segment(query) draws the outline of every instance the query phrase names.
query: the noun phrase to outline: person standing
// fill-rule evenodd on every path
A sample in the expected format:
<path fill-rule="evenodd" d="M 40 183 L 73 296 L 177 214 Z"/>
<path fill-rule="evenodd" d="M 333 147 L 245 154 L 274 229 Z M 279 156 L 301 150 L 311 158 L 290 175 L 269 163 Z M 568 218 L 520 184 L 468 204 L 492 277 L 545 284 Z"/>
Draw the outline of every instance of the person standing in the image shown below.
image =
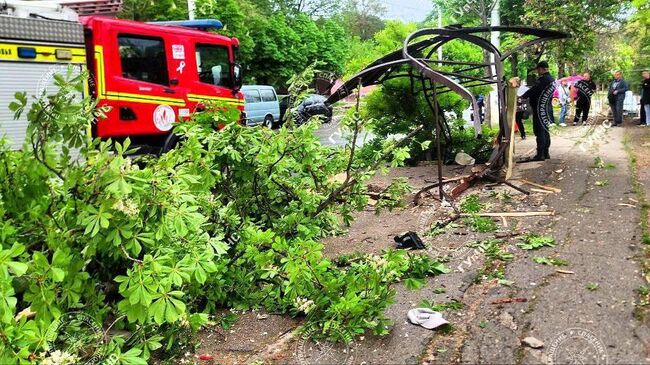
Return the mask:
<path fill-rule="evenodd" d="M 621 126 L 623 122 L 623 109 L 625 97 L 625 93 L 629 90 L 629 86 L 627 82 L 622 77 L 622 71 L 616 71 L 614 75 L 614 79 L 611 83 L 609 87 L 608 94 L 608 99 L 613 116 L 614 122 L 614 126 Z"/>
<path fill-rule="evenodd" d="M 550 151 L 551 139 L 549 131 L 549 125 L 554 122 L 552 106 L 552 98 L 555 87 L 555 79 L 549 74 L 549 66 L 546 61 L 542 61 L 537 64 L 536 69 L 538 76 L 537 83 L 521 96 L 524 98 L 528 98 L 532 107 L 533 125 L 533 130 L 536 136 L 537 152 L 532 161 L 542 161 L 546 159 L 550 159 Z"/>
<path fill-rule="evenodd" d="M 586 124 L 588 117 L 590 111 L 591 99 L 596 89 L 596 85 L 591 79 L 590 72 L 585 72 L 582 76 L 582 80 L 577 81 L 573 87 L 577 91 L 576 106 L 576 111 L 573 123 L 574 127 L 577 125 L 582 115 L 582 125 Z"/>
<path fill-rule="evenodd" d="M 641 103 L 641 108 L 644 112 L 645 119 L 641 119 L 641 125 L 650 126 L 650 71 L 646 70 L 641 73 L 643 78 L 641 86 L 641 98 L 640 105 Z"/>
<path fill-rule="evenodd" d="M 566 125 L 565 121 L 568 109 L 570 98 L 570 91 L 567 84 L 567 80 L 562 80 L 558 89 L 559 95 L 560 108 L 561 108 L 559 119 L 559 126 L 565 127 Z"/>
<path fill-rule="evenodd" d="M 528 119 L 530 115 L 529 106 L 529 100 L 522 97 L 530 88 L 522 83 L 517 90 L 517 108 L 515 116 L 515 120 L 522 140 L 526 140 L 526 134 L 524 125 L 523 120 Z"/>

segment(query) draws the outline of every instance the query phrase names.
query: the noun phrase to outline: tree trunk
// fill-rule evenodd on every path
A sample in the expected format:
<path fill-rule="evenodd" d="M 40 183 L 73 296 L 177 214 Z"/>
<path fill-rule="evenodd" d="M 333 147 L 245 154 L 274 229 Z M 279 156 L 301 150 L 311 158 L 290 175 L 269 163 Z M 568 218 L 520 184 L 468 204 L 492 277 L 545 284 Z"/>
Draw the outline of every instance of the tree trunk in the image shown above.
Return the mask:
<path fill-rule="evenodd" d="M 565 62 L 559 62 L 558 67 L 558 78 L 562 78 L 566 76 L 565 75 L 566 66 Z"/>
<path fill-rule="evenodd" d="M 515 77 L 519 77 L 518 70 L 518 55 L 517 53 L 513 53 L 513 54 L 511 57 L 511 68 L 512 76 Z"/>

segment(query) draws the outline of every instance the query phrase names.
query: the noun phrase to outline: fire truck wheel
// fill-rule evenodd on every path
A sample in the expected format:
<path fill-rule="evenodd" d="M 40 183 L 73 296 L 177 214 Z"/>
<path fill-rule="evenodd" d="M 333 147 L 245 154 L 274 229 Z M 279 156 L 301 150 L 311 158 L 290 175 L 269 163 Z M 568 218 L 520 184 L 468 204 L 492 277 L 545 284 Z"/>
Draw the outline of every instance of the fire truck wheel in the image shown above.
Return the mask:
<path fill-rule="evenodd" d="M 263 125 L 268 128 L 272 129 L 275 128 L 275 123 L 273 118 L 271 115 L 267 115 L 264 120 Z"/>
<path fill-rule="evenodd" d="M 172 150 L 173 149 L 178 145 L 180 141 L 180 137 L 174 133 L 170 133 L 165 140 L 165 141 L 160 151 L 161 155 Z"/>

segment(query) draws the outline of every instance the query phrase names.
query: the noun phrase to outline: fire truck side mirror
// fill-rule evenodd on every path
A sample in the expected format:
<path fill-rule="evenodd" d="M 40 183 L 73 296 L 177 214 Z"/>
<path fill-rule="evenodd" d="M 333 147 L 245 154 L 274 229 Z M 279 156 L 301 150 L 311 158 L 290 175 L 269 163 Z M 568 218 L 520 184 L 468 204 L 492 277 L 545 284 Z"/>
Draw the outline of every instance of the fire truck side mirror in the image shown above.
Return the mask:
<path fill-rule="evenodd" d="M 234 64 L 233 67 L 233 90 L 234 92 L 238 92 L 241 88 L 243 83 L 243 68 L 238 64 Z"/>

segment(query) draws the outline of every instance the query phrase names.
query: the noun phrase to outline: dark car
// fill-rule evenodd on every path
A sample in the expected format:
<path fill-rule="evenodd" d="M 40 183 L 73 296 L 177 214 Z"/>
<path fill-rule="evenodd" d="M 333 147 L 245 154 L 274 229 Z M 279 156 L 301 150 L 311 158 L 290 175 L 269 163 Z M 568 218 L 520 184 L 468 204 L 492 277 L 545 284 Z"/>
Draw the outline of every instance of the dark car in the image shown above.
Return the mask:
<path fill-rule="evenodd" d="M 318 115 L 324 116 L 323 121 L 325 123 L 331 122 L 333 113 L 333 107 L 325 103 L 326 97 L 319 95 L 311 95 L 304 100 L 296 109 L 296 119 L 297 123 L 301 124 L 306 122 L 312 117 Z"/>

